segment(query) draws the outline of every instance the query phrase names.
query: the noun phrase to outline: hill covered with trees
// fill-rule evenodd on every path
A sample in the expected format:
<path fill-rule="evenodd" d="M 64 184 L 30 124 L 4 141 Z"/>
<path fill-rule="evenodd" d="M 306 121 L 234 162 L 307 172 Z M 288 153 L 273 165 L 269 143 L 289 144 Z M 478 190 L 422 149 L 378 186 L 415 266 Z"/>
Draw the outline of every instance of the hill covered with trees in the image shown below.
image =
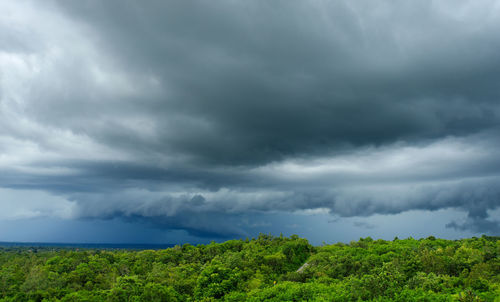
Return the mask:
<path fill-rule="evenodd" d="M 384 241 L 367 238 L 348 244 L 340 243 L 316 247 L 309 244 L 307 240 L 294 236 L 287 238 L 261 234 L 257 239 L 238 240 L 194 246 L 189 244 L 162 250 L 129 251 L 125 250 L 101 250 L 0 248 L 0 301 L 210 301 L 214 300 L 235 301 L 444 301 L 500 301 L 500 237 L 485 237 L 450 241 L 436 238 Z"/>

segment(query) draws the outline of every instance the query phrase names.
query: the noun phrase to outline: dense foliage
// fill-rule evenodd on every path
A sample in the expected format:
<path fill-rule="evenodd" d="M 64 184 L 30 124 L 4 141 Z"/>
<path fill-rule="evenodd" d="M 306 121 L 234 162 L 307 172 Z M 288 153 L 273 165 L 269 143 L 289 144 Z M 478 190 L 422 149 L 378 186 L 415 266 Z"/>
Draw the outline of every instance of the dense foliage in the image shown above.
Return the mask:
<path fill-rule="evenodd" d="M 339 243 L 314 248 L 304 239 L 293 236 L 289 238 L 260 235 L 256 240 L 232 240 L 224 243 L 194 246 L 187 244 L 163 250 L 126 251 L 122 250 L 97 250 L 4 248 L 0 250 L 0 301 L 209 301 L 221 299 L 227 301 L 368 301 L 500 301 L 500 237 L 473 238 L 454 241 L 431 238 L 417 240 L 411 239 L 388 241 L 367 238 L 348 244 Z"/>

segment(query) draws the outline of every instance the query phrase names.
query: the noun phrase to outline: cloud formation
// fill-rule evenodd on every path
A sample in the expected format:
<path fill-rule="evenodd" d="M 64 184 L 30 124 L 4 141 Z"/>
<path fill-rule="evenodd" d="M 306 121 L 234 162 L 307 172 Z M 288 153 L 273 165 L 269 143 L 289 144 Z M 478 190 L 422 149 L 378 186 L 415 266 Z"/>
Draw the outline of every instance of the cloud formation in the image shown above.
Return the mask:
<path fill-rule="evenodd" d="M 376 214 L 396 214 L 412 210 L 461 209 L 469 214 L 466 222 L 446 221 L 448 227 L 498 235 L 499 221 L 487 214 L 500 207 L 500 160 L 497 155 L 500 133 L 500 38 L 498 34 L 500 6 L 494 1 L 431 2 L 406 3 L 349 1 L 207 2 L 186 1 L 178 2 L 91 1 L 79 2 L 53 1 L 42 4 L 33 1 L 1 2 L 0 9 L 6 13 L 0 22 L 0 185 L 10 190 L 45 192 L 72 205 L 62 212 L 50 201 L 40 215 L 105 219 L 117 218 L 150 223 L 160 228 L 185 230 L 197 236 L 220 237 L 245 236 L 249 229 L 238 222 L 249 216 L 323 209 L 341 217 L 364 217 Z"/>

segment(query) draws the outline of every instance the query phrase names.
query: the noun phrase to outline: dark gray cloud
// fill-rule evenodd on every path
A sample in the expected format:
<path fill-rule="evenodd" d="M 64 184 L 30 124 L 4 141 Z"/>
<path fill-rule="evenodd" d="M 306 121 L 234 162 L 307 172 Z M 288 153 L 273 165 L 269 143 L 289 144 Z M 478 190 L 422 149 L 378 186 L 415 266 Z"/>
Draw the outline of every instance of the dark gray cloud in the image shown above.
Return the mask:
<path fill-rule="evenodd" d="M 143 76 L 151 75 L 161 83 L 165 93 L 152 97 L 150 106 L 145 105 L 144 94 L 139 95 L 142 110 L 150 119 L 153 111 L 156 134 L 151 148 L 192 155 L 203 162 L 227 164 L 259 164 L 292 156 L 327 152 L 344 146 L 388 143 L 396 140 L 417 139 L 466 134 L 497 125 L 498 74 L 498 40 L 493 38 L 496 31 L 496 23 L 483 22 L 480 36 L 445 11 L 429 14 L 432 3 L 414 8 L 413 14 L 422 13 L 425 20 L 404 20 L 401 15 L 409 14 L 408 7 L 389 4 L 378 16 L 362 4 L 347 5 L 340 2 L 335 4 L 263 3 L 248 4 L 225 2 L 217 5 L 186 2 L 170 5 L 159 3 L 146 7 L 137 4 L 123 5 L 108 2 L 102 5 L 78 4 L 67 9 L 89 25 L 107 50 L 112 53 L 119 66 Z M 99 137 L 106 142 L 121 144 L 123 129 L 116 129 L 119 134 L 107 130 Z"/>
<path fill-rule="evenodd" d="M 249 215 L 322 209 L 341 217 L 364 217 L 377 214 L 396 214 L 414 210 L 461 209 L 469 214 L 467 222 L 448 222 L 451 228 L 498 234 L 499 222 L 487 214 L 499 207 L 500 160 L 497 155 L 500 133 L 500 38 L 497 34 L 500 11 L 494 2 L 482 1 L 397 3 L 389 1 L 343 1 L 214 2 L 52 1 L 43 6 L 31 1 L 16 3 L 1 3 L 7 17 L 0 24 L 0 186 L 9 189 L 46 191 L 71 203 L 73 218 L 121 219 L 146 222 L 160 228 L 184 230 L 198 236 L 226 237 L 246 235 L 249 224 L 239 227 L 237 222 Z"/>

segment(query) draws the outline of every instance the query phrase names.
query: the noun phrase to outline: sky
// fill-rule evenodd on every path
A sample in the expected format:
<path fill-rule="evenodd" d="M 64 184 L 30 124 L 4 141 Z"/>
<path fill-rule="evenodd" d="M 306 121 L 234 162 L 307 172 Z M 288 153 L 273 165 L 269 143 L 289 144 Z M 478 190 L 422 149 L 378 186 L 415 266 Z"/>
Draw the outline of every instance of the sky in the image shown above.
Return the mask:
<path fill-rule="evenodd" d="M 257 236 L 262 233 L 306 236 L 313 244 L 355 240 L 368 236 L 385 239 L 436 236 L 451 239 L 500 233 L 500 2 L 487 0 L 453 1 L 360 1 L 283 0 L 153 1 L 58 1 L 0 0 L 0 241 L 147 243 L 202 243 Z"/>

